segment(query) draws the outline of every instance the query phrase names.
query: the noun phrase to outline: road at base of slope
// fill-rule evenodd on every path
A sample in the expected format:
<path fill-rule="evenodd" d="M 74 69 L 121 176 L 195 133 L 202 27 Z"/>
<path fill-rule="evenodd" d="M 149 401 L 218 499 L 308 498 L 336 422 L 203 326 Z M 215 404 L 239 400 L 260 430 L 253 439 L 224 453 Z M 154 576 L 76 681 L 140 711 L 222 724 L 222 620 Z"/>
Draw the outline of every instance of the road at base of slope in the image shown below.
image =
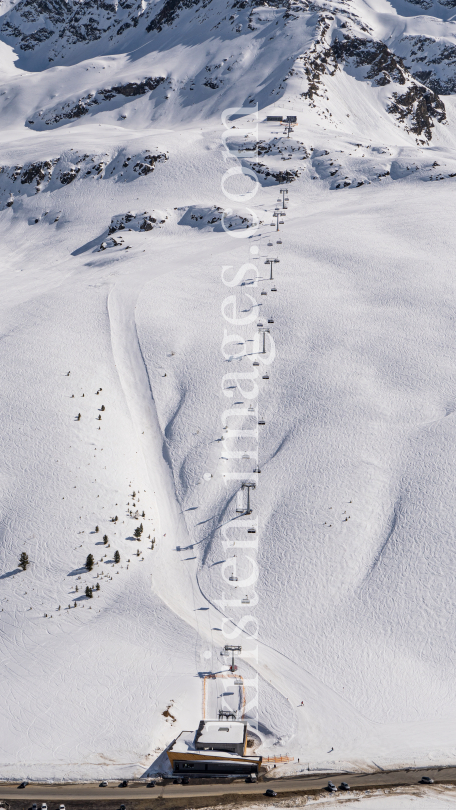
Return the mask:
<path fill-rule="evenodd" d="M 369 773 L 332 773 L 266 780 L 253 783 L 242 781 L 201 784 L 177 785 L 170 783 L 148 788 L 146 783 L 134 783 L 125 788 L 114 787 L 100 788 L 98 784 L 30 784 L 18 793 L 18 783 L 0 785 L 0 800 L 20 802 L 28 806 L 35 802 L 69 802 L 86 801 L 123 803 L 157 799 L 167 800 L 203 797 L 246 797 L 264 794 L 267 788 L 272 788 L 278 795 L 283 794 L 311 792 L 326 788 L 329 779 L 337 785 L 342 781 L 347 781 L 353 789 L 366 789 L 418 785 L 423 776 L 429 776 L 437 783 L 456 783 L 456 766 L 443 768 L 407 769 Z"/>

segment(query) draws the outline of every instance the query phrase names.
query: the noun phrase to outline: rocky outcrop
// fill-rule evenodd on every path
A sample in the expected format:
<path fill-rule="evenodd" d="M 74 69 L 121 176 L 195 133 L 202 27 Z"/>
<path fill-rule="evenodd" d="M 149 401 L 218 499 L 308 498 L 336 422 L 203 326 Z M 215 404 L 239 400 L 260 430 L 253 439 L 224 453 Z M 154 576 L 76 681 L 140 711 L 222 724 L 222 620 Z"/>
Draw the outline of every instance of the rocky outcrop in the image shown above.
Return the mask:
<path fill-rule="evenodd" d="M 363 77 L 377 86 L 395 85 L 404 88 L 403 92 L 392 89 L 387 106 L 387 112 L 395 116 L 404 126 L 407 131 L 414 134 L 422 143 L 431 140 L 434 121 L 445 123 L 446 113 L 444 104 L 437 94 L 423 84 L 415 80 L 401 58 L 392 53 L 383 42 L 345 35 L 343 40 L 335 39 L 332 48 L 334 56 L 338 63 L 343 63 L 345 68 L 364 69 Z"/>
<path fill-rule="evenodd" d="M 153 91 L 165 81 L 165 76 L 148 77 L 139 82 L 132 82 L 99 90 L 94 93 L 90 93 L 80 98 L 76 102 L 68 101 L 48 109 L 35 112 L 27 122 L 28 127 L 41 129 L 44 125 L 50 127 L 80 118 L 88 113 L 92 108 L 101 106 L 104 102 L 111 102 L 120 96 L 126 98 L 140 96 Z"/>
<path fill-rule="evenodd" d="M 337 63 L 351 61 L 356 68 L 367 67 L 365 78 L 372 81 L 375 86 L 384 86 L 392 82 L 402 85 L 406 83 L 408 75 L 401 59 L 391 52 L 383 42 L 379 41 L 346 36 L 343 40 L 336 39 L 333 44 L 332 50 Z"/>
<path fill-rule="evenodd" d="M 275 170 L 262 163 L 250 163 L 249 166 L 257 175 L 262 183 L 262 185 L 290 183 L 298 179 L 301 173 L 296 169 Z"/>
<path fill-rule="evenodd" d="M 449 41 L 425 36 L 409 36 L 402 37 L 401 44 L 406 62 L 413 77 L 431 89 L 435 93 L 447 95 L 456 93 L 456 45 Z"/>
<path fill-rule="evenodd" d="M 442 124 L 446 119 L 445 107 L 441 99 L 434 93 L 423 85 L 412 84 L 403 94 L 393 93 L 393 101 L 387 110 L 396 116 L 399 121 L 405 124 L 405 128 L 420 138 L 430 142 L 432 136 L 431 130 L 434 125 L 433 118 Z"/>
<path fill-rule="evenodd" d="M 162 153 L 153 155 L 149 152 L 139 153 L 130 156 L 122 152 L 112 157 L 106 156 L 91 156 L 87 154 L 78 155 L 73 149 L 57 158 L 15 166 L 0 166 L 0 210 L 13 205 L 15 199 L 24 195 L 29 196 L 45 191 L 54 192 L 75 182 L 88 182 L 95 180 L 110 180 L 114 182 L 132 182 L 153 172 L 157 165 L 168 160 L 168 154 Z M 149 224 L 155 224 L 144 215 L 142 220 L 146 223 L 142 229 L 147 230 Z"/>
<path fill-rule="evenodd" d="M 165 2 L 158 14 L 156 14 L 147 26 L 146 31 L 149 33 L 153 31 L 160 32 L 164 27 L 172 24 L 177 18 L 181 10 L 198 5 L 204 9 L 212 0 L 165 0 Z"/>
<path fill-rule="evenodd" d="M 46 58 L 50 63 L 61 57 L 73 46 L 83 43 L 96 42 L 104 38 L 108 41 L 121 36 L 130 29 L 135 28 L 147 9 L 147 0 L 137 0 L 133 3 L 126 0 L 87 0 L 83 3 L 76 0 L 19 0 L 2 18 L 1 32 L 4 38 L 18 46 L 20 52 L 35 51 L 42 47 L 46 54 Z"/>
<path fill-rule="evenodd" d="M 177 209 L 180 216 L 177 224 L 189 226 L 195 228 L 212 230 L 216 232 L 223 232 L 224 229 L 237 230 L 252 227 L 253 221 L 251 217 L 238 214 L 231 211 L 225 212 L 223 208 L 217 206 L 207 207 L 191 206 L 187 208 Z"/>

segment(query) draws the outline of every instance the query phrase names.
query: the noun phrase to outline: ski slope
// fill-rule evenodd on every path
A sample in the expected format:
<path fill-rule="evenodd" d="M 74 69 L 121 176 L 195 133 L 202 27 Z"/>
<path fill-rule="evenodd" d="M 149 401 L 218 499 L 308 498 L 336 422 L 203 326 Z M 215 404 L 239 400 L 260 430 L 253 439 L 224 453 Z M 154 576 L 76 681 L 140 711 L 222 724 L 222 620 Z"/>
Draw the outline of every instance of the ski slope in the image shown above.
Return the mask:
<path fill-rule="evenodd" d="M 401 120 L 388 111 L 392 92 L 420 86 L 408 68 L 398 66 L 390 84 L 379 84 L 346 57 L 345 67 L 321 69 L 316 95 L 308 97 L 307 61 L 325 48 L 343 18 L 364 36 L 366 26 L 396 54 L 414 36 L 455 37 L 447 6 L 417 15 L 415 5 L 353 0 L 347 14 L 325 6 L 290 20 L 279 7 L 235 11 L 244 27 L 237 37 L 223 3 L 187 10 L 160 33 L 127 32 L 124 51 L 106 40 L 79 45 L 50 65 L 44 50 L 23 52 L 1 42 L 0 218 L 1 400 L 2 411 L 0 612 L 2 621 L 1 770 L 3 779 L 87 779 L 140 777 L 164 769 L 162 752 L 181 730 L 196 728 L 204 710 L 214 717 L 221 705 L 245 708 L 260 754 L 294 758 L 276 773 L 455 763 L 454 532 L 453 528 L 455 383 L 454 276 L 455 101 L 444 94 L 445 120 L 430 115 L 432 138 L 412 130 L 415 112 Z M 257 487 L 251 494 L 258 546 L 258 581 L 245 587 L 229 580 L 236 559 L 238 581 L 250 577 L 251 565 L 242 551 L 239 482 L 226 476 L 234 468 L 251 478 L 256 461 L 242 441 L 235 464 L 227 452 L 226 425 L 251 426 L 249 387 L 234 388 L 232 373 L 252 373 L 258 320 L 273 319 L 274 361 L 260 370 L 253 405 L 259 426 Z M 222 213 L 237 236 L 246 224 L 221 187 L 227 167 L 221 113 L 254 99 L 260 104 L 257 136 L 244 129 L 257 122 L 254 111 L 233 122 L 232 143 L 245 150 L 238 160 L 259 177 L 258 192 L 248 205 L 261 223 L 245 240 L 223 232 Z M 259 653 L 236 658 L 246 694 L 211 679 L 203 707 L 203 675 L 227 671 L 226 642 Z M 283 170 L 294 172 L 285 219 L 278 235 L 271 225 Z M 101 96 L 102 91 L 160 76 L 167 79 L 148 94 Z M 231 326 L 222 315 L 225 297 L 234 294 L 251 319 L 248 326 Z M 257 281 L 227 287 L 221 279 L 248 262 Z M 265 115 L 295 113 L 299 120 L 290 137 Z M 250 179 L 225 182 L 231 193 L 249 193 Z M 233 544 L 224 546 L 220 527 L 240 526 Z M 58 117 L 95 98 L 99 101 L 78 117 Z M 245 623 L 246 607 L 222 605 L 249 596 L 252 621 Z M 265 258 L 276 257 L 273 291 Z M 31 558 L 27 572 L 17 568 L 22 550 Z M 444 64 L 439 81 L 451 81 L 451 63 Z M 221 80 L 218 90 L 203 84 L 209 74 Z M 318 15 L 334 17 L 323 34 Z M 96 560 L 91 573 L 83 567 L 89 552 Z M 145 529 L 139 543 L 132 533 L 140 521 Z M 246 414 L 227 417 L 230 407 Z"/>

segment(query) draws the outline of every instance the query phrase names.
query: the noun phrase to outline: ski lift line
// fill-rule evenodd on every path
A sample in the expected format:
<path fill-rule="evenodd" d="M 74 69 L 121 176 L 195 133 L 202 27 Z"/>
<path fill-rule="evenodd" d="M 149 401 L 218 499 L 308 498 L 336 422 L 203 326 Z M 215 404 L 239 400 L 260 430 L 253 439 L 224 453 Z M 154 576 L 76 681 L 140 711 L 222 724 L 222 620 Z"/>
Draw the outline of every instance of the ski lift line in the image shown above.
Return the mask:
<path fill-rule="evenodd" d="M 203 676 L 203 687 L 202 708 L 202 719 L 206 719 L 206 680 L 207 676 Z"/>

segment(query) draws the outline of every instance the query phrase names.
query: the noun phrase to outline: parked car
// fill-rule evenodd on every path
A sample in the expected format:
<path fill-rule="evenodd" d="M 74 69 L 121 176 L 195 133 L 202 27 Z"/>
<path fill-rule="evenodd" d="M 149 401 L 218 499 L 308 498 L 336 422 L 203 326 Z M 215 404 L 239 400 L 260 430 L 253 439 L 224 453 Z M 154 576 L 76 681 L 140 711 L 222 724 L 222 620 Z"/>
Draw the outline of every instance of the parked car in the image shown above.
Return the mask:
<path fill-rule="evenodd" d="M 151 780 L 148 784 L 147 787 L 154 788 L 156 784 L 155 780 Z"/>
<path fill-rule="evenodd" d="M 124 788 L 128 787 L 128 780 L 123 780 L 120 785 L 120 787 Z"/>
<path fill-rule="evenodd" d="M 346 782 L 342 782 L 339 789 L 344 791 L 348 791 L 350 790 L 350 786 Z"/>
<path fill-rule="evenodd" d="M 27 781 L 23 781 L 18 787 L 20 789 L 22 789 L 26 787 L 29 783 Z"/>
<path fill-rule="evenodd" d="M 123 804 L 120 805 L 120 810 L 126 810 L 126 806 Z"/>
<path fill-rule="evenodd" d="M 65 806 L 64 804 L 60 804 L 59 806 L 59 810 L 65 810 Z"/>
<path fill-rule="evenodd" d="M 108 782 L 104 780 L 100 783 L 100 787 L 106 787 L 108 786 Z"/>
<path fill-rule="evenodd" d="M 327 786 L 327 790 L 330 792 L 335 792 L 337 791 L 337 787 L 330 781 L 329 781 Z"/>
<path fill-rule="evenodd" d="M 188 785 L 190 782 L 190 780 L 188 776 L 182 778 L 182 785 Z"/>
<path fill-rule="evenodd" d="M 173 784 L 181 784 L 181 780 L 177 778 L 173 779 Z"/>
<path fill-rule="evenodd" d="M 41 806 L 41 810 L 47 810 L 47 805 L 46 803 L 42 803 Z"/>
<path fill-rule="evenodd" d="M 33 803 L 32 808 L 32 810 L 37 810 L 37 804 L 35 803 Z"/>
<path fill-rule="evenodd" d="M 266 796 L 272 797 L 276 797 L 277 795 L 277 794 L 274 790 L 270 789 L 267 789 L 265 793 Z"/>
<path fill-rule="evenodd" d="M 431 777 L 425 776 L 423 776 L 421 780 L 420 780 L 422 784 L 433 784 L 434 782 L 434 781 Z"/>

